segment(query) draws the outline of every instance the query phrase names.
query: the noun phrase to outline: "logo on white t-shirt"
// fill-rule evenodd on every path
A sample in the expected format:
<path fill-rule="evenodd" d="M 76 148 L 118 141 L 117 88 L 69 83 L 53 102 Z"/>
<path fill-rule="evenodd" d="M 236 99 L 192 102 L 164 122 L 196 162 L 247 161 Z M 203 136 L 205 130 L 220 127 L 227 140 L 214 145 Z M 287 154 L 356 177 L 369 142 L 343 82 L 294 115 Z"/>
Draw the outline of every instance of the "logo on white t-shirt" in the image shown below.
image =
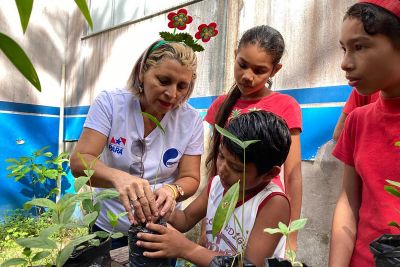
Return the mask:
<path fill-rule="evenodd" d="M 112 153 L 122 155 L 123 153 L 124 148 L 126 143 L 126 138 L 122 137 L 119 137 L 117 140 L 113 135 L 111 139 L 111 140 L 108 146 L 109 149 Z"/>
<path fill-rule="evenodd" d="M 180 157 L 182 154 L 180 151 L 175 148 L 171 148 L 167 150 L 166 150 L 163 155 L 163 162 L 164 166 L 168 168 L 172 168 L 173 166 L 179 162 Z"/>

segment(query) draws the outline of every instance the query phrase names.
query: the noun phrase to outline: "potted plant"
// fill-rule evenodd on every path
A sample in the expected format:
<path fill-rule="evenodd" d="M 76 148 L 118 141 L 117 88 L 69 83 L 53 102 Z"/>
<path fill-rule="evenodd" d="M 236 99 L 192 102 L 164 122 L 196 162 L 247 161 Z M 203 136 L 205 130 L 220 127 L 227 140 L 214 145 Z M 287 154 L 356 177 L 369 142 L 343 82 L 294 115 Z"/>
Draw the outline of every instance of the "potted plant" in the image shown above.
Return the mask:
<path fill-rule="evenodd" d="M 35 198 L 25 203 L 24 208 L 29 209 L 34 206 L 40 207 L 46 209 L 51 215 L 52 224 L 40 232 L 38 236 L 17 239 L 16 242 L 24 248 L 23 253 L 24 257 L 10 259 L 4 262 L 2 266 L 22 265 L 27 266 L 44 259 L 50 259 L 49 265 L 62 266 L 88 266 L 90 261 L 95 261 L 99 258 L 98 247 L 106 251 L 106 256 L 110 249 L 110 238 L 117 238 L 123 235 L 120 233 L 108 233 L 101 231 L 92 233 L 91 228 L 98 216 L 100 208 L 100 200 L 112 198 L 119 196 L 118 192 L 109 189 L 95 194 L 91 191 L 85 192 L 79 192 L 82 187 L 88 182 L 90 183 L 90 179 L 94 172 L 92 168 L 96 161 L 92 161 L 90 165 L 83 161 L 85 168 L 84 172 L 85 176 L 78 177 L 75 181 L 74 187 L 76 194 L 69 193 L 65 194 L 57 200 L 53 200 L 46 198 Z M 69 240 L 58 240 L 56 236 L 62 236 L 65 231 L 78 228 L 88 229 L 86 234 Z M 73 218 L 73 214 L 78 203 L 86 213 L 80 221 Z M 115 227 L 119 218 L 125 214 L 115 215 L 109 212 L 110 223 Z M 93 250 L 94 259 L 88 259 L 89 250 Z M 32 249 L 35 249 L 34 254 Z"/>
<path fill-rule="evenodd" d="M 279 233 L 285 236 L 288 243 L 287 249 L 286 250 L 285 255 L 288 260 L 283 259 L 279 259 L 273 258 L 265 259 L 265 267 L 306 267 L 307 265 L 296 260 L 296 252 L 291 249 L 289 238 L 289 234 L 304 228 L 304 227 L 308 219 L 299 219 L 291 222 L 288 226 L 279 221 L 278 228 L 267 228 L 263 231 L 270 234 L 274 234 Z"/>

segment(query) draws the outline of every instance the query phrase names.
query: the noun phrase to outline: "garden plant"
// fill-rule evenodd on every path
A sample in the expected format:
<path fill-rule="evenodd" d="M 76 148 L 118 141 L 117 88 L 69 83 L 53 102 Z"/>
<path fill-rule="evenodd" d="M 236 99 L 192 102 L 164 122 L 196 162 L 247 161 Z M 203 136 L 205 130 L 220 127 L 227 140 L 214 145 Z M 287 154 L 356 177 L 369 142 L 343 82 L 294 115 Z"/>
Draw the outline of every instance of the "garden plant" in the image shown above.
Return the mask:
<path fill-rule="evenodd" d="M 34 206 L 43 208 L 49 219 L 49 225 L 34 236 L 19 238 L 14 241 L 23 248 L 22 257 L 13 257 L 3 262 L 2 267 L 15 265 L 22 266 L 31 266 L 38 262 L 47 262 L 46 266 L 85 266 L 85 262 L 81 262 L 81 256 L 87 260 L 85 256 L 88 252 L 87 249 L 94 248 L 105 245 L 109 249 L 104 253 L 108 253 L 110 248 L 110 238 L 117 238 L 122 236 L 122 233 L 109 233 L 102 231 L 92 232 L 92 228 L 99 214 L 101 200 L 118 197 L 118 192 L 110 189 L 104 190 L 96 194 L 92 190 L 80 192 L 83 186 L 88 182 L 90 186 L 90 179 L 94 173 L 93 168 L 95 161 L 91 162 L 90 165 L 83 161 L 85 167 L 84 176 L 76 178 L 74 184 L 75 194 L 67 193 L 56 200 L 45 198 L 34 198 L 24 204 L 24 209 L 29 209 Z M 118 224 L 118 219 L 126 214 L 115 214 L 108 212 L 109 223 L 114 227 Z M 84 213 L 83 217 L 79 219 L 75 218 L 74 213 L 78 204 L 81 207 Z M 78 236 L 72 236 L 65 233 L 78 230 L 83 229 Z M 103 256 L 98 254 L 94 253 L 96 257 Z M 80 252 L 86 250 L 84 254 Z"/>

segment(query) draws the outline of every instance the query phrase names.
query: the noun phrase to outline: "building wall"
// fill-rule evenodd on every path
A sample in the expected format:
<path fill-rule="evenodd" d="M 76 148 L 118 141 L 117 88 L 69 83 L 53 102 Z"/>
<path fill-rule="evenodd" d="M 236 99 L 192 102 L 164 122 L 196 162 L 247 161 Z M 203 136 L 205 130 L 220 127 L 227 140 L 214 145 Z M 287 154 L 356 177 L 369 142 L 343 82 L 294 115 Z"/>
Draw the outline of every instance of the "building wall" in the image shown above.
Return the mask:
<path fill-rule="evenodd" d="M 150 43 L 158 38 L 158 32 L 167 30 L 167 13 L 183 5 L 194 19 L 187 29 L 191 34 L 195 33 L 199 24 L 214 21 L 218 23 L 219 35 L 206 44 L 206 51 L 198 54 L 198 79 L 195 91 L 189 102 L 204 115 L 214 98 L 228 90 L 233 81 L 234 52 L 239 38 L 246 29 L 259 24 L 268 24 L 281 32 L 286 42 L 286 51 L 282 61 L 284 67 L 273 79 L 273 89 L 292 95 L 301 104 L 303 119 L 302 147 L 304 196 L 302 216 L 310 218 L 307 227 L 300 235 L 299 246 L 299 257 L 312 266 L 326 266 L 331 215 L 340 183 L 341 170 L 337 162 L 330 156 L 331 143 L 327 143 L 331 138 L 334 126 L 350 90 L 340 69 L 341 52 L 339 48 L 338 37 L 343 14 L 354 1 L 346 0 L 335 1 L 323 0 L 217 0 L 174 1 L 176 6 L 165 6 L 165 1 L 143 0 L 143 7 L 133 8 L 136 17 L 114 28 L 103 28 L 113 26 L 95 24 L 93 31 L 88 30 L 84 19 L 72 1 L 52 1 L 36 0 L 27 33 L 23 36 L 20 28 L 17 10 L 13 1 L 2 3 L 0 9 L 0 30 L 16 39 L 29 54 L 37 70 L 44 90 L 37 92 L 16 70 L 0 52 L 0 125 L 1 151 L 7 151 L 0 154 L 0 177 L 5 185 L 0 190 L 0 211 L 20 206 L 25 200 L 17 195 L 25 187 L 6 179 L 5 158 L 23 155 L 49 144 L 55 153 L 58 149 L 71 151 L 82 130 L 82 126 L 89 107 L 95 96 L 101 91 L 124 86 L 137 57 Z M 101 23 L 103 17 L 107 20 L 113 20 L 108 15 L 95 11 L 99 8 L 92 6 L 94 23 Z M 113 8 L 125 10 L 120 1 L 113 0 Z M 24 145 L 17 145 L 15 140 L 25 140 Z M 117 22 L 122 17 L 113 17 Z"/>

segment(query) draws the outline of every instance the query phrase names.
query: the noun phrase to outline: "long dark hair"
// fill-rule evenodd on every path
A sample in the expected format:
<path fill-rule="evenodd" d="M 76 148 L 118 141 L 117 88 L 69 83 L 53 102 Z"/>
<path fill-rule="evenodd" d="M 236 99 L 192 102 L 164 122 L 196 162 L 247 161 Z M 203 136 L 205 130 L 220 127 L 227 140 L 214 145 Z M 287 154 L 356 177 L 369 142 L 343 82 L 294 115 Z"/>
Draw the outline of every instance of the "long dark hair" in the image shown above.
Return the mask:
<path fill-rule="evenodd" d="M 262 26 L 257 26 L 250 29 L 245 32 L 239 41 L 238 50 L 242 47 L 250 44 L 253 45 L 257 45 L 272 57 L 274 66 L 279 63 L 282 57 L 285 47 L 284 39 L 283 38 L 279 31 L 267 25 L 260 25 Z M 241 93 L 236 83 L 233 84 L 228 95 L 222 104 L 216 115 L 214 122 L 219 126 L 224 127 L 229 117 L 233 107 L 241 95 Z M 206 161 L 206 165 L 209 177 L 216 175 L 216 162 L 220 141 L 220 134 L 216 131 L 214 126 L 213 134 L 210 143 L 210 151 Z M 271 87 L 272 81 L 267 81 Z"/>

